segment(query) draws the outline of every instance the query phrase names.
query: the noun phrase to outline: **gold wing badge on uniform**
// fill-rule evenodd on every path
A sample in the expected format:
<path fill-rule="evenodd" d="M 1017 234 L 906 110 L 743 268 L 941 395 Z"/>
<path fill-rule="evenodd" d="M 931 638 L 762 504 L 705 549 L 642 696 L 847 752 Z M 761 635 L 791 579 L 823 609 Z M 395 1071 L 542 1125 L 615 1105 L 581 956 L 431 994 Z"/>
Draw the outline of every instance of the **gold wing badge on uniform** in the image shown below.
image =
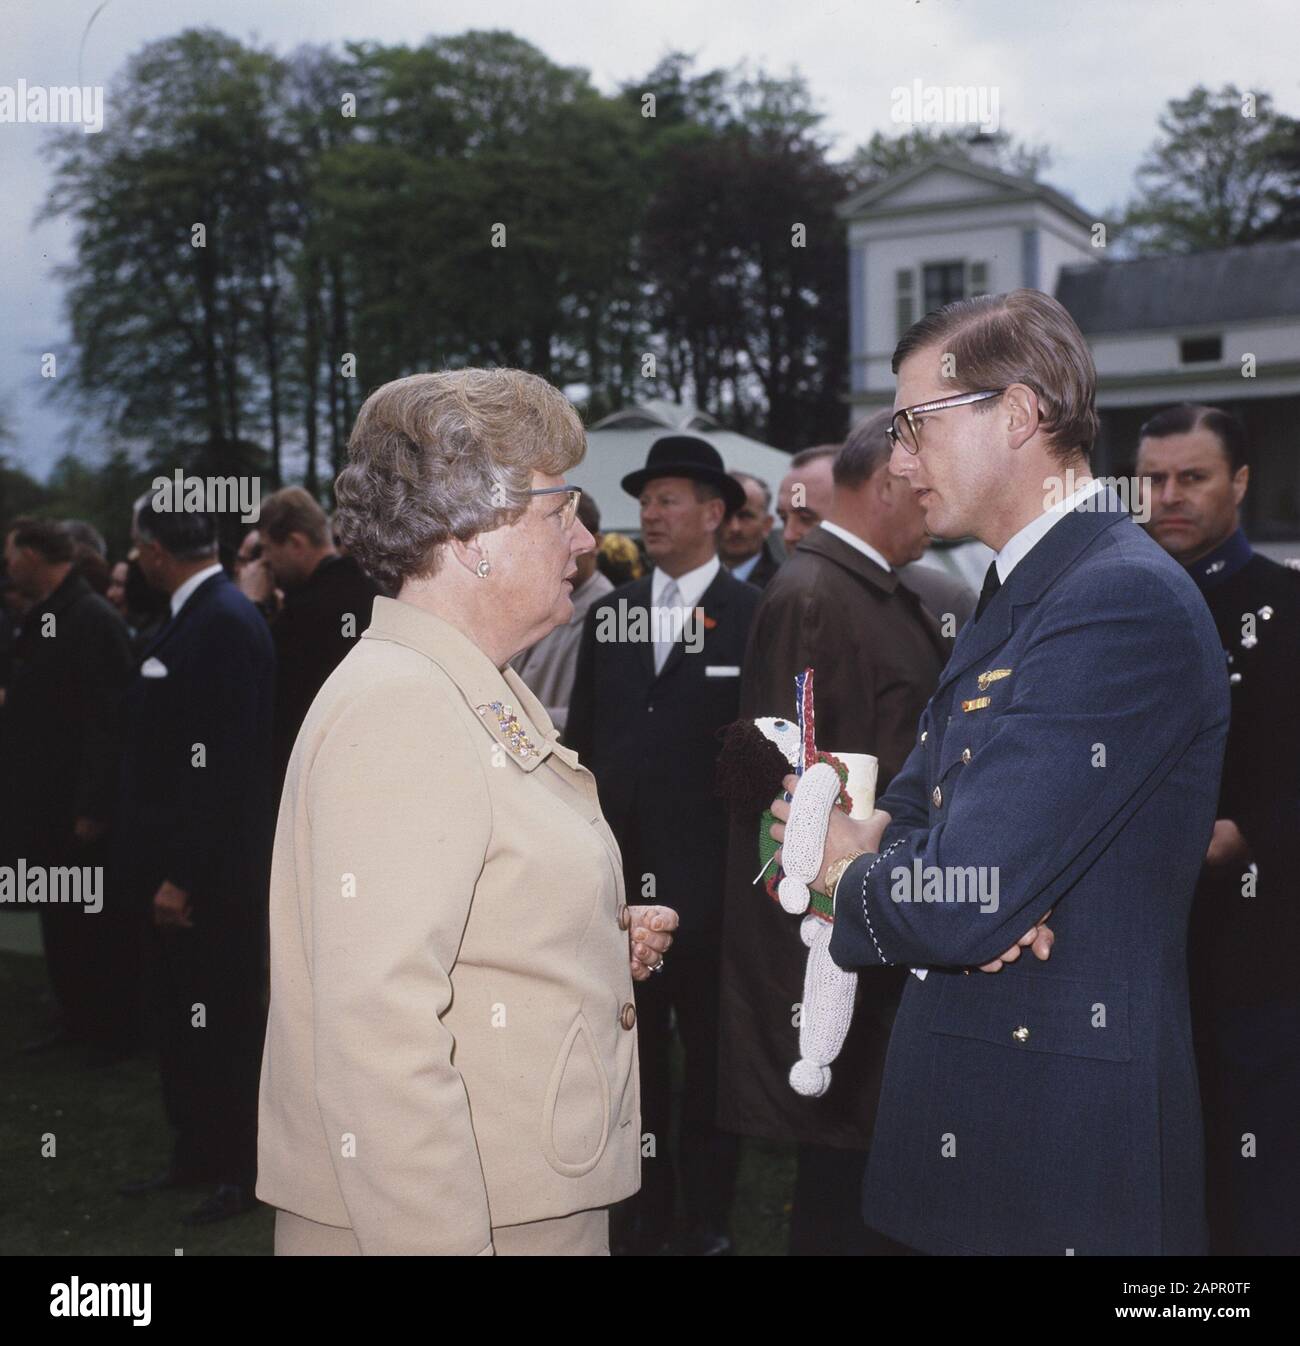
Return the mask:
<path fill-rule="evenodd" d="M 982 693 L 993 683 L 1010 675 L 1014 671 L 1010 668 L 995 668 L 983 672 L 978 675 L 977 682 L 978 688 Z M 961 701 L 962 712 L 969 713 L 987 708 L 991 703 L 991 696 L 982 696 L 975 698 Z"/>

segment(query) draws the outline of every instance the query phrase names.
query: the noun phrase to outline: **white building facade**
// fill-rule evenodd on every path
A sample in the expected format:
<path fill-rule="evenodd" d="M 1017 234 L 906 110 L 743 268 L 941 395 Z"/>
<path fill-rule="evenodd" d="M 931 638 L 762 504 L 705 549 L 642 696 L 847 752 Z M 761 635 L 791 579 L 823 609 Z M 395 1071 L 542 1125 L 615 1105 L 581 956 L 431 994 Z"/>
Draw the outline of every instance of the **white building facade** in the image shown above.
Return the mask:
<path fill-rule="evenodd" d="M 1246 424 L 1252 447 L 1252 482 L 1244 516 L 1253 540 L 1300 540 L 1300 242 L 1266 244 L 1188 255 L 1109 262 L 1099 221 L 1047 184 L 1006 174 L 983 163 L 942 157 L 926 161 L 857 194 L 840 207 L 849 245 L 851 414 L 854 421 L 893 401 L 892 353 L 900 336 L 914 320 L 952 300 L 1026 287 L 1054 294 L 1071 313 L 1091 345 L 1098 372 L 1098 407 L 1103 428 L 1094 452 L 1094 468 L 1111 474 L 1130 471 L 1141 423 L 1163 407 L 1182 401 L 1206 402 L 1234 411 Z"/>

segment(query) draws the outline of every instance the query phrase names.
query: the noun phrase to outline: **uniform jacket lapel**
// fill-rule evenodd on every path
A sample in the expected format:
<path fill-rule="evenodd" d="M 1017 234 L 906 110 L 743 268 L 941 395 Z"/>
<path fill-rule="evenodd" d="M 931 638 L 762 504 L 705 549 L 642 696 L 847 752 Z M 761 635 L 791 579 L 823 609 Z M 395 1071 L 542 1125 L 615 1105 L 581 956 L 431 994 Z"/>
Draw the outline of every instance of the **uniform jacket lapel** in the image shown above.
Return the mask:
<path fill-rule="evenodd" d="M 140 663 L 152 656 L 172 640 L 177 633 L 210 598 L 218 585 L 228 582 L 224 573 L 213 575 L 194 591 L 175 616 L 169 615 L 140 656 Z"/>
<path fill-rule="evenodd" d="M 1101 532 L 1130 517 L 1111 489 L 1106 491 L 1104 500 L 1089 500 L 1094 507 L 1084 511 L 1072 510 L 1043 537 L 1016 566 L 1006 583 L 999 589 L 980 618 L 966 623 L 959 635 L 950 660 L 941 677 L 934 699 L 940 698 L 951 683 L 1006 642 L 1013 631 L 1013 608 L 1033 604 L 1094 540 Z"/>

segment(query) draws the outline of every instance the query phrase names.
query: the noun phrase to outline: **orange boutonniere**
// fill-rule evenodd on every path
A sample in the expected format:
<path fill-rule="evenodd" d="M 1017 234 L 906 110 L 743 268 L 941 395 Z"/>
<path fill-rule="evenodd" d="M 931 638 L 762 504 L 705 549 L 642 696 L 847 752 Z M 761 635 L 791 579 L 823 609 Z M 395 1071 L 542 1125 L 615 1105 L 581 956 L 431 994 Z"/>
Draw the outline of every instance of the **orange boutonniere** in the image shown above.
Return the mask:
<path fill-rule="evenodd" d="M 716 629 L 717 623 L 716 619 L 709 617 L 701 607 L 698 611 L 702 619 L 703 625 L 706 630 Z"/>

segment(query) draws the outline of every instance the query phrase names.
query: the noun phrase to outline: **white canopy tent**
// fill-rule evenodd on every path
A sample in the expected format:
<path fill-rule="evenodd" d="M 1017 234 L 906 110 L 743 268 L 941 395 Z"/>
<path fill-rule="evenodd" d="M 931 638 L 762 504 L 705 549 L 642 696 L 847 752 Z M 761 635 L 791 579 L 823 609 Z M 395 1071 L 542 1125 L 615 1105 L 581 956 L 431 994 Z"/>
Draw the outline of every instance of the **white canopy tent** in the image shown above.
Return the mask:
<path fill-rule="evenodd" d="M 588 453 L 582 462 L 568 473 L 566 478 L 592 496 L 600 509 L 602 528 L 639 537 L 640 525 L 637 500 L 623 491 L 620 484 L 623 477 L 645 465 L 650 446 L 661 436 L 676 433 L 695 433 L 716 447 L 727 469 L 747 472 L 770 485 L 774 505 L 780 481 L 789 469 L 790 455 L 740 434 L 722 428 L 713 417 L 690 404 L 680 405 L 657 398 L 625 408 L 602 419 L 588 430 Z"/>
<path fill-rule="evenodd" d="M 644 465 L 652 442 L 669 433 L 697 433 L 717 448 L 728 470 L 743 470 L 768 483 L 772 492 L 774 509 L 780 481 L 789 470 L 791 455 L 721 427 L 713 417 L 690 404 L 679 405 L 658 398 L 623 408 L 598 422 L 588 430 L 588 452 L 582 462 L 567 474 L 567 479 L 593 496 L 600 510 L 602 529 L 640 538 L 639 508 L 636 499 L 622 491 L 621 478 Z M 982 544 L 971 540 L 955 543 L 935 542 L 919 563 L 935 567 L 979 590 L 993 552 Z M 772 535 L 778 558 L 784 557 L 779 522 Z"/>

